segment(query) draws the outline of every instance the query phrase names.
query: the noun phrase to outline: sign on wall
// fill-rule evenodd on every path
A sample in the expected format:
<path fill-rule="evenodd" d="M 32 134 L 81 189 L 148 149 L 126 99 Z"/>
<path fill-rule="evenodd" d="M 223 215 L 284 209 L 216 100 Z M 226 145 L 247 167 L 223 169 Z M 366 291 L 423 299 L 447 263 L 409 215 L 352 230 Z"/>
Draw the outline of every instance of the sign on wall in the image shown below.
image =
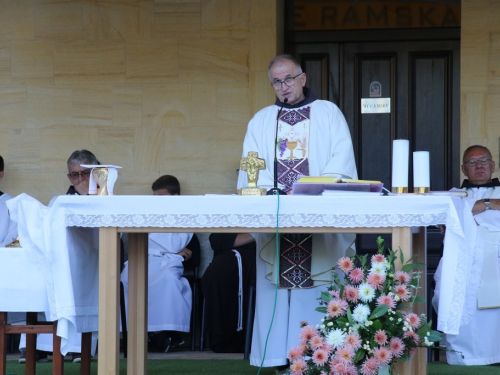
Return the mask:
<path fill-rule="evenodd" d="M 408 28 L 428 28 L 459 27 L 461 22 L 461 8 L 459 0 L 453 0 L 440 2 L 432 1 L 360 1 L 311 0 L 307 1 L 294 1 L 289 21 L 290 29 L 298 31 L 307 30 L 344 30 L 367 29 Z"/>

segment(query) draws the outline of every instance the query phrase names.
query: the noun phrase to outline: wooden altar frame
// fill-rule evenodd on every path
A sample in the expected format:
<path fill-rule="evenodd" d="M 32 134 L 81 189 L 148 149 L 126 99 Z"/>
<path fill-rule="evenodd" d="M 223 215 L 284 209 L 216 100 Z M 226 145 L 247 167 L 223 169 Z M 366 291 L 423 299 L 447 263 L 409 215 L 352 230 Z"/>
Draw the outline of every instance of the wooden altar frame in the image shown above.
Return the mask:
<path fill-rule="evenodd" d="M 99 349 L 98 374 L 119 374 L 119 306 L 120 260 L 119 233 L 129 233 L 129 289 L 128 296 L 129 306 L 137 307 L 128 311 L 128 348 L 127 375 L 147 374 L 147 275 L 148 271 L 147 254 L 148 232 L 173 232 L 240 233 L 275 233 L 276 229 L 271 227 L 261 228 L 229 227 L 199 228 L 131 227 L 99 227 Z M 406 260 L 418 254 L 420 262 L 426 262 L 426 227 L 337 228 L 333 227 L 288 227 L 279 229 L 279 233 L 344 233 L 367 234 L 392 234 L 392 249 L 401 248 Z M 427 349 L 419 348 L 413 360 L 403 363 L 399 362 L 396 367 L 399 374 L 406 375 L 427 374 Z M 426 301 L 426 277 L 421 277 L 419 295 Z M 426 312 L 426 302 L 416 305 L 415 313 L 419 315 Z"/>

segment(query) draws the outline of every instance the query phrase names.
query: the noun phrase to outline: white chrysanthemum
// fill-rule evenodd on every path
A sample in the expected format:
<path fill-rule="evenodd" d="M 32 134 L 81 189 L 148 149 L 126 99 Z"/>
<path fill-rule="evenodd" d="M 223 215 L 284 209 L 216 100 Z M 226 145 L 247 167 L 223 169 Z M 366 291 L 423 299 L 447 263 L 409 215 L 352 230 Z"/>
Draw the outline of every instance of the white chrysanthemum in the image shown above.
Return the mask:
<path fill-rule="evenodd" d="M 382 263 L 374 263 L 376 264 L 372 264 L 372 266 L 369 272 L 370 273 L 375 273 L 385 277 L 387 273 L 387 271 L 385 265 Z"/>
<path fill-rule="evenodd" d="M 352 315 L 354 320 L 359 323 L 363 324 L 368 318 L 370 314 L 370 310 L 368 306 L 362 304 L 358 304 L 354 309 Z"/>
<path fill-rule="evenodd" d="M 375 290 L 372 286 L 367 283 L 363 283 L 359 285 L 359 298 L 364 302 L 370 302 L 374 299 L 375 295 Z"/>
<path fill-rule="evenodd" d="M 326 342 L 336 348 L 343 346 L 345 341 L 345 333 L 340 329 L 337 328 L 331 331 L 330 331 L 326 337 Z"/>

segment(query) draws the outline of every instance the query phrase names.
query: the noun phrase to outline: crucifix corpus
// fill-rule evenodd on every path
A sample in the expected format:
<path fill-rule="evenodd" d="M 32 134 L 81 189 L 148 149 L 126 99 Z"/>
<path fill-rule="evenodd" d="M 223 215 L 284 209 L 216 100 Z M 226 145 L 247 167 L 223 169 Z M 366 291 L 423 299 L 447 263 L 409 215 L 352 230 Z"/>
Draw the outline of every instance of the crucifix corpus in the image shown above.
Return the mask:
<path fill-rule="evenodd" d="M 266 195 L 267 190 L 264 188 L 258 188 L 257 185 L 259 170 L 263 170 L 267 167 L 264 159 L 258 157 L 258 153 L 254 151 L 249 151 L 246 157 L 242 158 L 240 164 L 240 169 L 247 172 L 247 177 L 248 187 L 238 189 L 238 195 Z"/>

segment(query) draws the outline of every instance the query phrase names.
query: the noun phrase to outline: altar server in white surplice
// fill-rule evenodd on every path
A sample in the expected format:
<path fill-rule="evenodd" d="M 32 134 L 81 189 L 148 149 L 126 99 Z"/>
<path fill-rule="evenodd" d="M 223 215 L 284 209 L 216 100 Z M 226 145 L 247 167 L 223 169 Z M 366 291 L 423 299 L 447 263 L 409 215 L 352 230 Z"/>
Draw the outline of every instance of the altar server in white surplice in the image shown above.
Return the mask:
<path fill-rule="evenodd" d="M 189 248 L 189 244 L 193 237 L 193 233 L 150 233 L 148 237 L 148 331 L 158 333 L 149 337 L 151 350 L 165 352 L 174 347 L 179 346 L 184 343 L 178 332 L 189 332 L 192 303 L 192 293 L 189 283 L 186 278 L 182 277 L 184 270 L 183 262 L 191 258 L 192 252 Z M 174 176 L 164 175 L 155 181 L 152 186 L 154 195 L 168 196 L 173 195 L 180 195 L 180 188 L 179 181 Z M 123 282 L 126 302 L 128 294 L 128 263 L 127 261 L 121 275 L 121 281 Z"/>
<path fill-rule="evenodd" d="M 449 254 L 444 253 L 435 275 L 436 286 L 433 304 L 438 313 L 438 322 L 440 313 L 446 314 L 444 302 L 440 302 L 440 296 L 453 293 L 461 286 L 465 289 L 465 298 L 462 309 L 458 334 L 445 334 L 446 347 L 452 351 L 447 351 L 447 360 L 449 364 L 464 365 L 486 365 L 500 362 L 500 347 L 498 343 L 500 336 L 500 234 L 500 181 L 492 176 L 495 166 L 491 153 L 486 147 L 475 145 L 470 147 L 464 152 L 462 170 L 466 178 L 461 186 L 468 192 L 467 200 L 474 216 L 474 222 L 468 227 L 471 246 L 469 256 L 470 262 L 460 262 L 456 267 L 469 267 L 464 273 L 469 279 L 459 281 L 457 286 L 449 271 L 453 263 Z M 444 310 L 439 310 L 440 305 Z"/>
<path fill-rule="evenodd" d="M 258 157 L 265 159 L 266 169 L 259 171 L 257 185 L 261 187 L 272 188 L 274 183 L 274 157 L 276 149 L 278 162 L 277 173 L 278 187 L 286 191 L 290 190 L 294 182 L 301 176 L 319 176 L 326 173 L 357 179 L 357 174 L 350 132 L 344 117 L 339 108 L 331 102 L 317 99 L 313 93 L 305 87 L 306 77 L 296 59 L 289 55 L 279 55 L 271 61 L 268 68 L 268 75 L 277 97 L 275 104 L 264 108 L 255 114 L 249 123 L 243 145 L 243 158 L 251 151 L 258 152 Z M 353 247 L 354 235 L 327 235 L 293 234 L 280 236 L 280 268 L 288 270 L 279 275 L 279 284 L 277 308 L 266 349 L 265 345 L 272 318 L 276 283 L 275 236 L 271 234 L 252 234 L 256 237 L 257 253 L 257 299 L 250 361 L 251 365 L 269 367 L 286 365 L 289 348 L 299 344 L 300 321 L 306 321 L 314 325 L 320 322 L 323 315 L 315 311 L 321 291 L 332 282 L 332 266 Z M 238 188 L 247 187 L 247 173 L 241 169 L 238 180 Z M 275 145 L 275 132 L 278 140 Z M 351 250 L 347 255 L 353 255 Z"/>
<path fill-rule="evenodd" d="M 8 211 L 8 209 L 5 202 L 13 197 L 8 194 L 4 193 L 0 190 L 0 247 L 3 247 L 11 243 L 16 239 L 17 235 L 17 224 L 11 220 Z M 2 156 L 0 156 L 0 181 L 4 176 L 4 160 Z"/>

